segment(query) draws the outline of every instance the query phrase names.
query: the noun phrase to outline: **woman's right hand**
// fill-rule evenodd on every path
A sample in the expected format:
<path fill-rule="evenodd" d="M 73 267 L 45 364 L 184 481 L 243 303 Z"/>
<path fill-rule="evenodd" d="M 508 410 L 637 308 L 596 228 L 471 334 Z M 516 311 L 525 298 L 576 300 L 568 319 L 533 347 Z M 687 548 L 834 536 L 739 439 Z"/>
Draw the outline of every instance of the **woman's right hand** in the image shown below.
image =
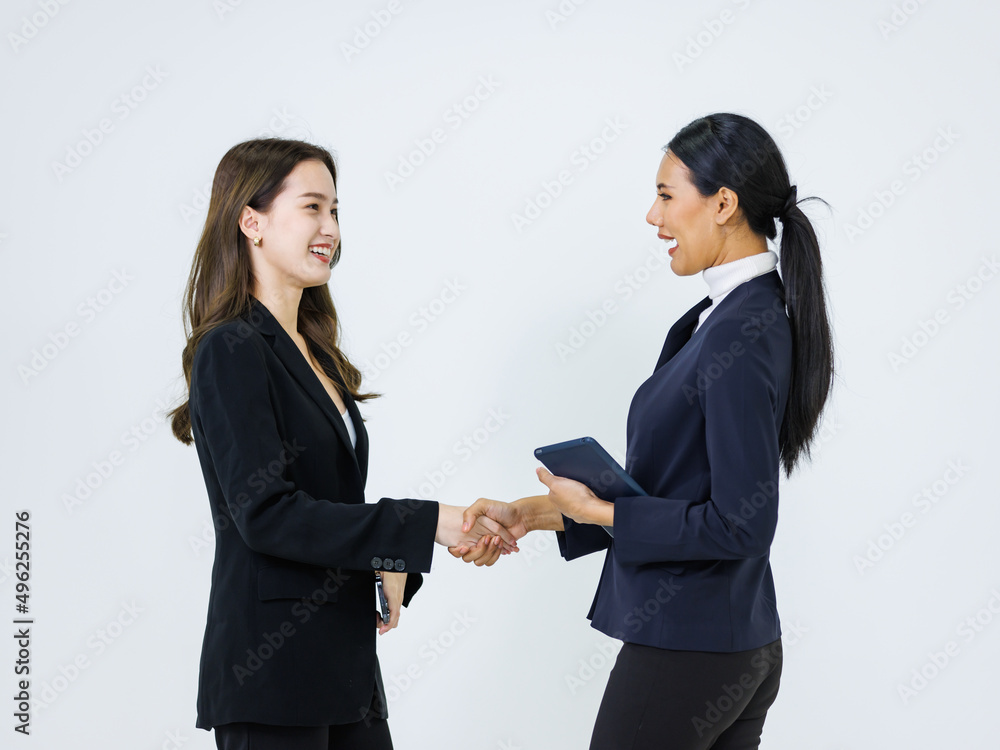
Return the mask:
<path fill-rule="evenodd" d="M 480 497 L 478 501 L 463 512 L 463 530 L 472 528 L 482 519 L 489 519 L 501 525 L 517 538 L 525 536 L 531 529 L 528 522 L 530 504 L 534 498 L 525 498 L 514 503 L 507 503 Z M 495 544 L 485 543 L 482 538 L 479 543 L 470 546 L 466 544 L 449 547 L 449 552 L 455 557 L 460 557 L 466 562 L 472 562 L 479 566 L 492 566 L 502 554 L 509 554 L 510 551 Z"/>
<path fill-rule="evenodd" d="M 517 549 L 517 537 L 500 523 L 484 515 L 474 519 L 469 523 L 465 523 L 462 507 L 440 504 L 435 542 L 447 547 L 474 547 L 484 536 L 499 538 L 503 550 L 512 551 Z"/>

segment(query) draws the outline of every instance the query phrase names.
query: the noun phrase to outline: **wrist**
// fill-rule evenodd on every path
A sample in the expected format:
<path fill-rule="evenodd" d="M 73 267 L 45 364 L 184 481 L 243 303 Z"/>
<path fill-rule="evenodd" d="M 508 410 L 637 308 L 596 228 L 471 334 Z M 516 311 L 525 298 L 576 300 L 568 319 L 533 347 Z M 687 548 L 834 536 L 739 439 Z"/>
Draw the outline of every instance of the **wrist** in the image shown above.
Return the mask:
<path fill-rule="evenodd" d="M 461 509 L 454 506 L 438 503 L 438 517 L 435 536 L 435 543 L 445 546 L 453 546 L 458 535 L 457 533 L 461 528 L 462 522 Z"/>
<path fill-rule="evenodd" d="M 546 494 L 522 498 L 512 504 L 517 506 L 527 531 L 546 530 L 562 531 L 563 527 L 562 515 L 551 502 Z"/>
<path fill-rule="evenodd" d="M 602 500 L 595 506 L 592 518 L 589 522 L 598 525 L 610 527 L 614 527 L 614 503 Z"/>

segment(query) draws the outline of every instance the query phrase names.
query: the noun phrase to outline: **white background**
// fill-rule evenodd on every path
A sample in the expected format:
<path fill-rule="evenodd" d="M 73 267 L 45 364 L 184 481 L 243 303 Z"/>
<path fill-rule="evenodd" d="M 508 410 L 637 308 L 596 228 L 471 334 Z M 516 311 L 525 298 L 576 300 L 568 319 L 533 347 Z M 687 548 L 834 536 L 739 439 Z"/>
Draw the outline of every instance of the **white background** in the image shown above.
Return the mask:
<path fill-rule="evenodd" d="M 821 238 L 839 373 L 813 459 L 781 486 L 781 519 L 771 555 L 786 643 L 781 692 L 766 721 L 764 748 L 996 747 L 994 673 L 1000 653 L 996 413 L 998 289 L 995 234 L 997 5 L 971 2 L 609 2 L 402 0 L 390 10 L 386 2 L 13 2 L 1 12 L 4 152 L 0 231 L 4 291 L 2 612 L 14 620 L 14 511 L 31 510 L 32 735 L 14 734 L 15 648 L 9 635 L 2 650 L 3 747 L 212 748 L 212 734 L 194 728 L 197 673 L 212 561 L 209 507 L 195 449 L 176 442 L 161 414 L 183 399 L 181 301 L 215 166 L 234 143 L 266 133 L 310 139 L 337 150 L 344 253 L 331 282 L 349 353 L 384 397 L 363 407 L 372 444 L 368 499 L 421 495 L 462 506 L 482 496 L 509 499 L 538 492 L 533 448 L 588 433 L 623 458 L 630 396 L 652 370 L 668 327 L 708 291 L 700 277 L 678 277 L 655 259 L 663 247 L 645 221 L 662 147 L 685 123 L 713 111 L 753 116 L 777 139 L 801 196 L 819 195 L 832 205 L 805 204 Z M 524 539 L 522 552 L 486 570 L 460 564 L 438 548 L 424 588 L 379 646 L 396 748 L 585 748 L 617 645 L 586 621 L 602 556 L 564 563 L 549 532 Z M 564 169 L 572 178 L 553 200 L 539 198 Z M 587 317 L 610 297 L 617 309 L 597 327 Z M 464 288 L 451 305 L 434 304 L 449 281 Z M 425 158 L 415 149 L 438 128 L 445 136 Z M 546 206 L 527 226 L 515 221 L 532 201 Z M 501 430 L 480 433 L 492 409 L 505 414 Z M 454 446 L 468 436 L 479 449 L 462 457 Z M 421 307 L 440 313 L 420 329 Z M 114 450 L 123 460 L 101 476 Z M 402 331 L 413 345 L 391 350 Z"/>

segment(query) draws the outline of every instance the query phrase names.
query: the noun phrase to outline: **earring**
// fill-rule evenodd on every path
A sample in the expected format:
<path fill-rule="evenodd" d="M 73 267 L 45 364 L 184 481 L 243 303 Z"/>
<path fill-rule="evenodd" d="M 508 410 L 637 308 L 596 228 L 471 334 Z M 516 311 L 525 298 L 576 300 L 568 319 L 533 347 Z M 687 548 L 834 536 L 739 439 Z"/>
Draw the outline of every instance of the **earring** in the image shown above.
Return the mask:
<path fill-rule="evenodd" d="M 261 243 L 261 237 L 256 237 L 251 241 L 253 241 L 253 245 L 257 247 L 260 247 Z"/>

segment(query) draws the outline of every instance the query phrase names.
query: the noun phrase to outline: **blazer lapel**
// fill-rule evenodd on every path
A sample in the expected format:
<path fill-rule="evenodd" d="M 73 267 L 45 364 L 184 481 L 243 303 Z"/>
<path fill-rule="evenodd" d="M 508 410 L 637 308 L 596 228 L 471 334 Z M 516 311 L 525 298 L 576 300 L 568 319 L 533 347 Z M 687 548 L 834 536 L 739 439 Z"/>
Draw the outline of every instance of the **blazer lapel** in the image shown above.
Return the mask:
<path fill-rule="evenodd" d="M 367 477 L 367 437 L 357 407 L 352 398 L 344 399 L 349 413 L 354 422 L 357 434 L 357 450 L 351 444 L 349 433 L 342 417 L 314 371 L 295 343 L 266 307 L 256 297 L 251 297 L 251 308 L 246 318 L 266 339 L 286 368 L 309 395 L 328 420 L 346 448 L 355 459 L 363 480 Z M 329 363 L 329 358 L 321 351 L 315 356 L 324 362 Z M 335 377 L 343 393 L 347 393 L 339 378 Z M 364 456 L 363 462 L 358 456 L 363 450 Z"/>
<path fill-rule="evenodd" d="M 711 298 L 707 296 L 689 310 L 679 319 L 674 324 L 669 331 L 655 367 L 654 372 L 660 368 L 676 354 L 691 337 L 693 329 L 697 322 L 700 313 L 711 305 Z"/>
<path fill-rule="evenodd" d="M 329 356 L 320 349 L 315 355 L 327 372 L 333 372 L 332 376 L 341 389 L 341 394 L 348 394 L 344 399 L 348 414 L 354 424 L 357 437 L 356 444 L 352 450 L 359 467 L 363 482 L 367 480 L 368 456 L 368 436 L 359 410 L 356 402 L 349 394 L 348 390 L 339 375 Z M 343 418 L 339 413 L 329 396 L 320 383 L 320 391 L 336 415 L 338 421 L 336 425 L 343 428 L 343 432 L 339 432 L 347 447 L 351 448 L 350 438 Z M 309 368 L 309 372 L 318 383 L 314 372 Z"/>

